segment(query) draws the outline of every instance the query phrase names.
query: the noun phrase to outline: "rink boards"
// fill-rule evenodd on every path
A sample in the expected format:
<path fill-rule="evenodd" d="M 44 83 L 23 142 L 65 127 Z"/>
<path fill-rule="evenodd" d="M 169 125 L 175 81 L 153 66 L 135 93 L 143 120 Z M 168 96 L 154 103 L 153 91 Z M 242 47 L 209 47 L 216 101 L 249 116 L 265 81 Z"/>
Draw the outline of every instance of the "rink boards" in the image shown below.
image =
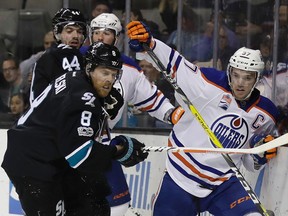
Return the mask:
<path fill-rule="evenodd" d="M 277 158 L 272 160 L 266 168 L 261 173 L 254 173 L 246 172 L 241 169 L 244 176 L 254 189 L 261 201 L 267 209 L 273 210 L 276 216 L 288 216 L 288 207 L 286 203 L 288 203 L 288 183 L 287 179 L 288 173 L 288 151 L 287 147 L 281 147 L 279 149 Z M 131 168 L 124 168 L 126 179 L 130 189 L 132 199 L 131 202 L 132 207 L 126 215 L 130 216 L 134 215 L 149 216 L 151 215 L 151 207 L 153 198 L 155 195 L 165 167 L 165 152 L 159 153 L 150 153 L 150 154 L 147 160 Z M 17 195 L 13 187 L 2 168 L 0 170 L 0 216 L 16 216 L 23 215 Z M 167 142 L 167 135 L 136 134 L 138 133 L 128 134 L 126 134 L 136 138 L 141 141 L 150 146 L 165 146 Z M 6 147 L 6 130 L 0 130 L 0 153 L 1 163 Z"/>

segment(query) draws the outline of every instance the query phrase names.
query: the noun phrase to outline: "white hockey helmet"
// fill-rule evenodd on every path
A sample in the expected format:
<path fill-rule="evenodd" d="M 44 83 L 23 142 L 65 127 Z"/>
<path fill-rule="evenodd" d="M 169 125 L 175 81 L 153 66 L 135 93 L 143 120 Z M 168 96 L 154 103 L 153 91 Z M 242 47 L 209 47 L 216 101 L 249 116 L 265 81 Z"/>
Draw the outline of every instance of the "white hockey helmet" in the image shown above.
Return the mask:
<path fill-rule="evenodd" d="M 262 71 L 264 70 L 264 64 L 260 50 L 254 50 L 249 48 L 243 47 L 239 49 L 231 56 L 227 69 L 227 73 L 229 84 L 230 86 L 231 80 L 230 73 L 232 68 L 236 68 L 242 70 L 256 72 L 257 78 L 256 76 L 256 81 L 250 93 L 246 98 L 250 96 L 252 92 L 259 80 L 262 75 Z"/>
<path fill-rule="evenodd" d="M 95 28 L 101 28 L 110 29 L 115 31 L 115 35 L 118 36 L 122 30 L 122 28 L 121 23 L 118 17 L 112 13 L 103 13 L 99 15 L 91 21 L 90 26 L 92 31 L 92 33 Z"/>

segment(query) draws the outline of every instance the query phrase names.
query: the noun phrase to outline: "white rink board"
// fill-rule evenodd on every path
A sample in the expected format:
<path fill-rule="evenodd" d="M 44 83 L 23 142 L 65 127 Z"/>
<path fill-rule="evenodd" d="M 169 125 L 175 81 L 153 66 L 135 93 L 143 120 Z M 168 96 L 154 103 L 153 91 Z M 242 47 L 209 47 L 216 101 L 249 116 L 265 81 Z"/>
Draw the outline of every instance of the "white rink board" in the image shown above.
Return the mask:
<path fill-rule="evenodd" d="M 279 149 L 277 158 L 271 161 L 268 167 L 266 167 L 263 173 L 259 174 L 247 173 L 243 171 L 243 174 L 250 183 L 253 188 L 257 191 L 261 201 L 267 209 L 273 210 L 276 216 L 288 216 L 288 183 L 287 179 L 288 173 L 288 148 L 284 147 L 279 148 Z M 129 211 L 126 216 L 138 215 L 132 212 L 134 211 L 140 214 L 142 216 L 151 216 L 151 203 L 153 197 L 157 191 L 160 180 L 162 176 L 165 165 L 165 152 L 160 153 L 151 153 L 146 161 L 131 168 L 124 168 L 132 199 L 131 204 L 134 209 Z M 15 192 L 2 167 L 0 170 L 0 216 L 17 216 L 22 215 L 21 208 Z M 156 146 L 162 146 L 167 144 L 167 136 L 157 135 L 126 134 L 143 142 L 147 145 Z M 0 130 L 0 157 L 1 163 L 6 147 L 6 130 Z"/>

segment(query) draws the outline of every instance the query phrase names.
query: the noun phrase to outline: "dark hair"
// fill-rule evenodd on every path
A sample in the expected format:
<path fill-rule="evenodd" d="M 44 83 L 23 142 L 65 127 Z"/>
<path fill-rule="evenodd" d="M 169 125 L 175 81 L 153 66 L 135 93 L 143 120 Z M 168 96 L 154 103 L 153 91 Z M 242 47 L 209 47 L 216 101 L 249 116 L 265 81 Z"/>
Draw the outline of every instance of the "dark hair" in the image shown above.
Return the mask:
<path fill-rule="evenodd" d="M 17 96 L 18 96 L 23 100 L 24 106 L 25 106 L 29 104 L 29 100 L 26 94 L 22 92 L 18 92 L 13 94 L 9 97 L 11 98 Z"/>
<path fill-rule="evenodd" d="M 113 9 L 112 6 L 109 1 L 105 0 L 96 0 L 92 1 L 91 7 L 92 5 L 92 10 L 96 9 L 94 8 L 101 4 L 106 5 L 109 9 L 109 13 L 112 13 Z"/>
<path fill-rule="evenodd" d="M 5 53 L 3 57 L 2 63 L 2 65 L 4 61 L 10 61 L 8 60 L 14 61 L 15 65 L 18 70 L 20 62 L 19 59 L 12 53 L 8 52 L 6 53 Z"/>
<path fill-rule="evenodd" d="M 142 13 L 140 9 L 136 8 L 132 8 L 131 11 L 134 15 L 134 16 L 138 16 L 138 20 L 140 21 L 144 21 L 144 18 Z"/>

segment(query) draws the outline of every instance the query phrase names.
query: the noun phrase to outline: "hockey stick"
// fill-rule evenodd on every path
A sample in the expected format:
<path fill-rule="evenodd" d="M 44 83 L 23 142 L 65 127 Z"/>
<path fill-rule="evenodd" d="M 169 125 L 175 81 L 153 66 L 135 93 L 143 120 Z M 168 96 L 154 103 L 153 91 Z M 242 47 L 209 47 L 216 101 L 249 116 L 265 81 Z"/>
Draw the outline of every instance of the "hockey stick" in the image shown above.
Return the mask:
<path fill-rule="evenodd" d="M 223 148 L 222 144 L 220 142 L 216 136 L 212 131 L 204 120 L 203 118 L 183 91 L 178 85 L 175 80 L 172 79 L 167 72 L 165 67 L 153 51 L 146 43 L 142 43 L 142 45 L 145 50 L 159 68 L 165 79 L 171 84 L 174 89 L 181 97 L 184 102 L 189 108 L 191 112 L 195 117 L 201 125 L 213 143 L 219 148 Z M 222 154 L 223 157 L 232 170 L 234 171 L 236 176 L 250 197 L 253 202 L 256 206 L 261 214 L 264 216 L 269 216 L 269 214 L 261 203 L 257 196 L 251 187 L 245 179 L 231 158 L 228 154 Z"/>
<path fill-rule="evenodd" d="M 165 151 L 180 152 L 180 151 L 188 153 L 212 153 L 233 154 L 259 154 L 272 149 L 275 148 L 282 146 L 288 143 L 288 133 L 285 134 L 269 142 L 264 144 L 257 147 L 245 149 L 225 148 L 203 148 L 183 147 L 177 147 L 157 146 L 147 146 L 143 148 L 144 151 L 149 152 L 160 152 Z"/>

